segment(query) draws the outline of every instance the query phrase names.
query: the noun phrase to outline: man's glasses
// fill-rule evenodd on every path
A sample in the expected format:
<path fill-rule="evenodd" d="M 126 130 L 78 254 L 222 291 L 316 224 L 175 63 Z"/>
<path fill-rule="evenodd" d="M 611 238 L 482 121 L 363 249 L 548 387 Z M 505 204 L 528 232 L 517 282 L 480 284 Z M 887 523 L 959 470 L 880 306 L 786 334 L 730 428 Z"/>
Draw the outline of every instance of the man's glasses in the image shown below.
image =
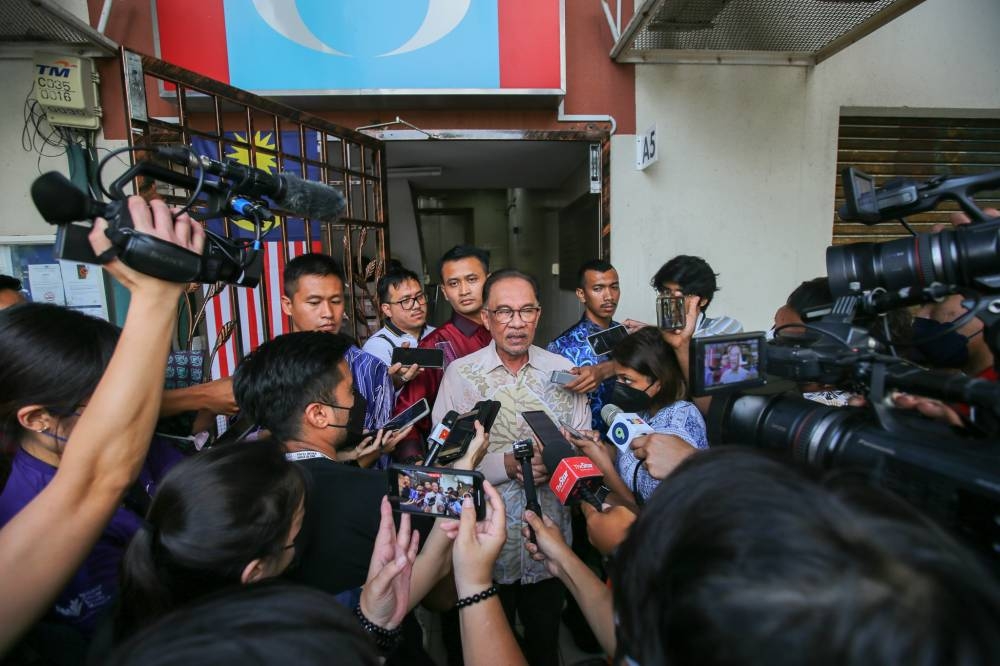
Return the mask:
<path fill-rule="evenodd" d="M 388 304 L 401 306 L 405 310 L 410 310 L 426 303 L 427 297 L 425 293 L 421 292 L 419 294 L 401 299 L 398 301 L 389 301 Z"/>
<path fill-rule="evenodd" d="M 539 315 L 541 308 L 537 306 L 527 306 L 517 310 L 505 307 L 498 308 L 493 310 L 485 309 L 499 324 L 508 324 L 512 322 L 515 314 L 519 316 L 522 322 L 529 324 L 535 322 Z"/>

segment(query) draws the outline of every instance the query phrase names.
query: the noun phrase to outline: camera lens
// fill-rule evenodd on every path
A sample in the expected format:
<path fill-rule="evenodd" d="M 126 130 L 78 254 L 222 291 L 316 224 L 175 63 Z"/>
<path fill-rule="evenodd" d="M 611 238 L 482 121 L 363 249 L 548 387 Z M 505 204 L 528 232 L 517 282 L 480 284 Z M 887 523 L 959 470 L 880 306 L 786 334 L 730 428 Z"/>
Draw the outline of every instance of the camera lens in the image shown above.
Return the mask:
<path fill-rule="evenodd" d="M 826 259 L 831 291 L 836 297 L 852 294 L 851 284 L 855 282 L 862 291 L 882 287 L 891 291 L 911 287 L 923 288 L 935 282 L 961 286 L 986 286 L 1000 289 L 1000 224 L 991 222 L 986 224 L 969 225 L 936 233 L 921 233 L 912 237 L 880 243 L 860 243 L 828 247 Z"/>

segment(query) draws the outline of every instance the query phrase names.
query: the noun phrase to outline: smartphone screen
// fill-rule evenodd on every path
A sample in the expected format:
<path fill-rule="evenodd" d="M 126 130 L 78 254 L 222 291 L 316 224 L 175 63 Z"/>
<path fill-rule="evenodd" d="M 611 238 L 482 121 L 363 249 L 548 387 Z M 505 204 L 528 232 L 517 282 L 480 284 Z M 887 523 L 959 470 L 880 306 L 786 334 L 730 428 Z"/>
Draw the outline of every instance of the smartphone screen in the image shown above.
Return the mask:
<path fill-rule="evenodd" d="M 381 427 L 385 430 L 395 431 L 402 430 L 415 423 L 429 414 L 430 412 L 429 404 L 425 397 L 424 397 L 401 413 L 393 417 Z"/>
<path fill-rule="evenodd" d="M 395 347 L 393 351 L 391 359 L 392 363 L 401 363 L 406 366 L 416 364 L 421 367 L 434 368 L 443 368 L 444 364 L 444 351 L 440 349 L 410 348 L 401 347 Z"/>
<path fill-rule="evenodd" d="M 570 446 L 570 444 L 561 433 L 556 425 L 544 411 L 528 411 L 521 414 L 532 431 L 541 442 L 543 446 L 547 446 L 551 443 L 556 443 L 560 442 Z"/>
<path fill-rule="evenodd" d="M 564 421 L 560 420 L 559 422 L 561 427 L 568 433 L 573 437 L 579 439 L 586 439 L 584 435 Z"/>
<path fill-rule="evenodd" d="M 627 329 L 622 325 L 618 325 L 605 330 L 591 335 L 587 337 L 588 342 L 595 354 L 600 355 L 608 354 L 621 340 L 625 339 L 628 335 Z"/>
<path fill-rule="evenodd" d="M 394 511 L 424 515 L 434 518 L 460 518 L 463 507 L 463 499 L 467 496 L 472 498 L 478 520 L 485 518 L 485 499 L 482 488 L 484 476 L 476 471 L 455 470 L 448 468 L 395 464 L 388 469 L 388 496 Z"/>

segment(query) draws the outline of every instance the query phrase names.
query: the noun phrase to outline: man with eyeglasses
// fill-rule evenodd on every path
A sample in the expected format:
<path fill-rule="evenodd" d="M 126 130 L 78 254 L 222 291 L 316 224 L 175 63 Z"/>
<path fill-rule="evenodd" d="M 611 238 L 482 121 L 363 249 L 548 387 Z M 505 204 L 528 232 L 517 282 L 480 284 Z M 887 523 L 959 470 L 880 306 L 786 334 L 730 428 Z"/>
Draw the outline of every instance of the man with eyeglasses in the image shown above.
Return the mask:
<path fill-rule="evenodd" d="M 467 412 L 480 400 L 496 400 L 502 405 L 491 429 L 489 451 L 479 468 L 502 495 L 509 516 L 519 517 L 526 507 L 521 469 L 512 452 L 512 444 L 533 434 L 521 415 L 524 411 L 545 411 L 554 421 L 562 421 L 578 429 L 589 429 L 591 418 L 586 395 L 567 391 L 549 381 L 553 371 L 567 371 L 574 365 L 567 359 L 533 344 L 541 311 L 536 278 L 513 268 L 493 272 L 484 285 L 482 321 L 493 340 L 484 348 L 452 362 L 445 371 L 432 414 L 433 421 L 440 421 L 448 411 Z M 511 529 L 493 573 L 505 611 L 513 627 L 516 614 L 524 628 L 524 645 L 528 664 L 558 664 L 558 634 L 565 589 L 548 571 L 543 563 L 534 561 L 524 548 L 524 538 L 518 529 Z M 534 481 L 543 513 L 557 523 L 567 541 L 571 538 L 569 510 L 563 507 L 547 486 L 548 474 L 537 446 L 532 462 Z"/>
<path fill-rule="evenodd" d="M 442 349 L 446 366 L 460 357 L 484 348 L 492 338 L 479 317 L 483 302 L 483 287 L 489 273 L 489 253 L 481 248 L 460 244 L 452 248 L 441 257 L 440 274 L 442 293 L 454 312 L 450 320 L 419 341 L 419 348 Z M 426 368 L 400 390 L 395 405 L 394 414 L 399 414 L 423 398 L 433 405 L 438 392 L 443 373 L 439 369 Z M 416 424 L 408 437 L 397 446 L 393 455 L 396 460 L 407 462 L 422 458 L 426 454 L 425 443 L 431 429 L 431 421 L 425 418 Z"/>
<path fill-rule="evenodd" d="M 381 310 L 385 318 L 385 326 L 368 339 L 362 349 L 366 352 L 380 359 L 388 366 L 392 364 L 391 359 L 393 350 L 398 347 L 416 348 L 420 341 L 436 328 L 427 324 L 427 299 L 418 274 L 400 265 L 391 268 L 378 280 L 377 291 Z"/>

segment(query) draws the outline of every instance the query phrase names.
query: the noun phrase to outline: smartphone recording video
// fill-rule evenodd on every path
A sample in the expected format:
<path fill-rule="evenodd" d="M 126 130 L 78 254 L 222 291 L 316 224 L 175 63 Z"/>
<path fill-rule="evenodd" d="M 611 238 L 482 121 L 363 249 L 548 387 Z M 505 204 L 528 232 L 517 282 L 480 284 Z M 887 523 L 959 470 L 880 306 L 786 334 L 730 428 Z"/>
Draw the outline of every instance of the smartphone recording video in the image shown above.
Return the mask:
<path fill-rule="evenodd" d="M 455 470 L 447 468 L 400 465 L 391 465 L 388 471 L 389 499 L 394 511 L 424 515 L 433 518 L 447 518 L 456 519 L 461 516 L 464 497 L 472 497 L 477 520 L 485 519 L 485 498 L 483 492 L 483 475 L 474 471 Z"/>
<path fill-rule="evenodd" d="M 715 336 L 692 339 L 690 356 L 692 363 L 690 375 L 692 395 L 699 397 L 715 393 L 758 386 L 765 383 L 766 361 L 766 341 L 763 332 Z"/>

